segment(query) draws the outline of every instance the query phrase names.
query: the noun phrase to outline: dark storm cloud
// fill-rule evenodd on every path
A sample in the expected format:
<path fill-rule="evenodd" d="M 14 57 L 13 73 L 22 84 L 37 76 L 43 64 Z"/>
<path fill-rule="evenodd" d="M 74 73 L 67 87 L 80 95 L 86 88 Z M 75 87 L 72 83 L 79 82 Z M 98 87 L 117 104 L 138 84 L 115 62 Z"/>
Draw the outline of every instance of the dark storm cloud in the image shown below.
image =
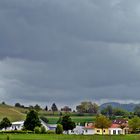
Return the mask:
<path fill-rule="evenodd" d="M 102 0 L 82 0 L 78 1 L 72 0 L 23 0 L 2 0 L 0 3 L 0 65 L 0 88 L 2 100 L 7 100 L 11 99 L 11 102 L 15 102 L 18 100 L 29 103 L 34 102 L 39 102 L 43 104 L 47 102 L 51 102 L 55 101 L 59 103 L 75 103 L 81 100 L 86 100 L 90 99 L 99 101 L 104 99 L 113 100 L 138 100 L 140 88 L 139 89 L 140 81 L 140 34 L 139 36 L 140 28 L 139 29 L 140 21 L 140 2 L 137 0 L 132 1 L 130 0 L 110 0 L 106 1 Z"/>

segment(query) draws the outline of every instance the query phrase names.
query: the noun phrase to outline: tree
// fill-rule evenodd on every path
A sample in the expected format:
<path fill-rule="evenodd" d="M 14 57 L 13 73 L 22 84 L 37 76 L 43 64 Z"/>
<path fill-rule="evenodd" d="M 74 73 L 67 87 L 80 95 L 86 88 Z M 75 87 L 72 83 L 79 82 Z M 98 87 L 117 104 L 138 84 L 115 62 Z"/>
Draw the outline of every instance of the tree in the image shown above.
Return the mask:
<path fill-rule="evenodd" d="M 48 111 L 48 106 L 46 104 L 45 111 Z"/>
<path fill-rule="evenodd" d="M 15 103 L 15 107 L 21 107 L 20 103 Z"/>
<path fill-rule="evenodd" d="M 60 116 L 57 122 L 57 124 L 61 124 L 62 120 L 62 116 Z"/>
<path fill-rule="evenodd" d="M 6 128 L 5 129 L 6 131 L 7 127 L 10 127 L 12 125 L 10 121 L 6 116 L 4 119 L 3 117 L 3 119 L 0 123 L 0 129 Z"/>
<path fill-rule="evenodd" d="M 134 109 L 134 114 L 140 117 L 140 105 L 137 105 Z"/>
<path fill-rule="evenodd" d="M 62 117 L 61 125 L 62 125 L 64 130 L 67 131 L 68 134 L 68 130 L 72 130 L 77 126 L 75 124 L 71 119 L 69 115 L 66 115 Z"/>
<path fill-rule="evenodd" d="M 67 106 L 63 106 L 65 107 L 61 108 L 61 111 L 67 112 L 71 112 L 71 108 Z"/>
<path fill-rule="evenodd" d="M 86 102 L 81 102 L 81 104 L 77 106 L 76 107 L 77 112 L 82 113 L 92 113 L 97 114 L 98 112 L 99 107 L 98 106 L 96 103 L 88 102 L 84 101 Z"/>
<path fill-rule="evenodd" d="M 41 128 L 38 126 L 37 125 L 34 129 L 34 131 L 36 134 L 40 134 L 41 132 Z"/>
<path fill-rule="evenodd" d="M 41 126 L 41 133 L 44 134 L 46 133 L 46 128 L 43 126 Z"/>
<path fill-rule="evenodd" d="M 102 129 L 102 136 L 103 134 L 103 129 L 108 128 L 110 127 L 111 123 L 111 122 L 106 116 L 100 115 L 96 117 L 95 123 L 95 127 L 98 128 Z"/>
<path fill-rule="evenodd" d="M 58 109 L 55 103 L 53 103 L 51 108 L 53 112 L 53 115 L 55 111 L 58 111 Z"/>
<path fill-rule="evenodd" d="M 25 129 L 33 131 L 36 126 L 39 126 L 40 128 L 41 124 L 41 123 L 39 119 L 38 114 L 36 111 L 32 110 L 27 114 L 26 119 L 24 123 L 24 125 Z"/>
<path fill-rule="evenodd" d="M 56 130 L 56 134 L 62 134 L 63 132 L 63 126 L 61 124 L 57 124 Z"/>
<path fill-rule="evenodd" d="M 99 106 L 95 103 L 93 103 L 92 106 L 93 110 L 92 108 L 94 114 L 98 114 Z"/>
<path fill-rule="evenodd" d="M 140 118 L 136 116 L 130 120 L 129 123 L 129 129 L 130 127 L 135 134 L 139 128 L 140 130 Z"/>
<path fill-rule="evenodd" d="M 41 110 L 41 108 L 37 103 L 34 107 L 34 108 L 37 112 Z"/>
<path fill-rule="evenodd" d="M 2 105 L 6 105 L 6 104 L 3 100 Z"/>
<path fill-rule="evenodd" d="M 108 105 L 105 109 L 104 107 L 101 111 L 101 114 L 106 116 L 111 117 L 113 114 L 113 109 L 111 105 Z"/>
<path fill-rule="evenodd" d="M 125 115 L 129 116 L 129 113 L 125 110 L 118 108 L 114 108 L 113 110 L 113 114 L 116 116 L 125 116 Z"/>

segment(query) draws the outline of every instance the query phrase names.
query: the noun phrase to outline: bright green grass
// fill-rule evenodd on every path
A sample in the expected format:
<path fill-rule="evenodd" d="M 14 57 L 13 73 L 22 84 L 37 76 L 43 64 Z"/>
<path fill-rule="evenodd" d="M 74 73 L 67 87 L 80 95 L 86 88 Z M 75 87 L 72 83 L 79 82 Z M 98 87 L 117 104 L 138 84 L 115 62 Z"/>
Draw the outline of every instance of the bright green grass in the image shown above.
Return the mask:
<path fill-rule="evenodd" d="M 37 134 L 39 135 L 33 134 L 12 134 L 10 135 L 10 134 L 8 135 L 10 138 L 10 140 L 140 140 L 140 135 L 134 135 L 118 136 L 100 136 L 96 135 L 90 136 L 84 136 L 68 135 L 48 135 L 50 134 L 43 135 L 39 134 L 41 135 Z M 3 134 L 0 135 L 0 140 L 6 140 L 7 135 L 6 134 L 1 135 Z"/>
<path fill-rule="evenodd" d="M 95 117 L 91 116 L 83 116 L 79 117 L 73 116 L 71 117 L 72 119 L 75 123 L 79 123 L 92 122 L 95 120 Z M 59 118 L 60 117 L 47 116 L 48 120 L 49 120 L 49 124 L 53 124 L 57 123 L 57 122 Z"/>

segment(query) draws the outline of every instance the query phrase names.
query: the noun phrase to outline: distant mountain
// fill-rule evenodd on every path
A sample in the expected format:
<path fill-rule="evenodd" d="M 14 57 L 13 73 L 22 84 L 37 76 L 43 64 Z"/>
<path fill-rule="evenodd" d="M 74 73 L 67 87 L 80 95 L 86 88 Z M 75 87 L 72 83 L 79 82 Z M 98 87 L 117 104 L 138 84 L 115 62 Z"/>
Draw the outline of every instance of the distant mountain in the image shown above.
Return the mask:
<path fill-rule="evenodd" d="M 107 102 L 109 103 L 105 103 L 100 106 L 100 109 L 102 109 L 108 106 L 109 105 L 110 105 L 114 108 L 122 108 L 120 109 L 126 110 L 130 112 L 133 112 L 135 107 L 140 104 L 129 103 L 131 104 L 123 104 L 115 102 Z"/>

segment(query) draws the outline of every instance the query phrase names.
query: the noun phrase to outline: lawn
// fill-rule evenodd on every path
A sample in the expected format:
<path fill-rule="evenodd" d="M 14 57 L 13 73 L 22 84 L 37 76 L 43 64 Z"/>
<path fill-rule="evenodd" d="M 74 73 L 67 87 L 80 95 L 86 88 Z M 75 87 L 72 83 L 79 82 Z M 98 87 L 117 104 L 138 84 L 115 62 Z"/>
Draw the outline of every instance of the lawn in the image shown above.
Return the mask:
<path fill-rule="evenodd" d="M 0 136 L 0 140 L 6 140 L 7 136 L 9 136 L 10 140 L 140 140 L 140 135 L 134 135 L 118 136 L 100 136 L 96 135 L 90 136 L 84 136 L 68 135 L 57 135 L 41 134 L 36 135 L 38 134 L 11 134 L 5 135 L 7 134 L 1 134 Z"/>

